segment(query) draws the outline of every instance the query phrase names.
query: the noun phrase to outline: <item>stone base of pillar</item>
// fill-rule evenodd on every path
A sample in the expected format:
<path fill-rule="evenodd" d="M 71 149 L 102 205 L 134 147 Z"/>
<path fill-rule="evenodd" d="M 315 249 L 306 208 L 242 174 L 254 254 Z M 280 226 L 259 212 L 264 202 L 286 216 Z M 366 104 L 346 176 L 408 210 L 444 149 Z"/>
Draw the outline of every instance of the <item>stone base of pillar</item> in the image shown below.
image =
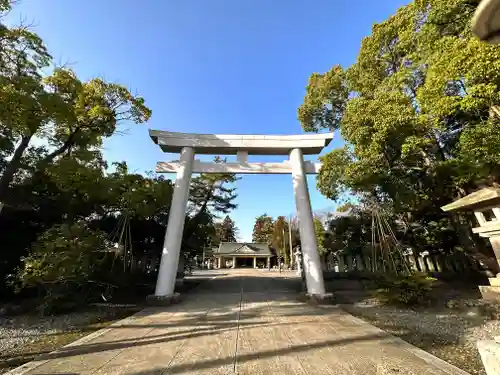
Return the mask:
<path fill-rule="evenodd" d="M 484 300 L 495 302 L 500 302 L 500 286 L 490 286 L 480 285 L 479 288 L 481 294 Z"/>
<path fill-rule="evenodd" d="M 489 278 L 489 282 L 491 286 L 500 287 L 500 277 L 498 274 L 497 277 L 491 278 Z"/>
<path fill-rule="evenodd" d="M 495 375 L 500 374 L 500 337 L 495 337 L 495 340 L 482 340 L 477 342 L 477 347 L 481 357 L 485 370 L 488 375 Z"/>
<path fill-rule="evenodd" d="M 326 304 L 332 304 L 334 301 L 334 294 L 332 293 L 318 294 L 305 293 L 301 293 L 299 299 L 301 302 L 305 302 L 319 305 Z"/>
<path fill-rule="evenodd" d="M 167 306 L 180 302 L 180 294 L 178 293 L 174 293 L 171 295 L 163 296 L 151 295 L 147 296 L 146 299 L 146 304 L 150 306 Z"/>

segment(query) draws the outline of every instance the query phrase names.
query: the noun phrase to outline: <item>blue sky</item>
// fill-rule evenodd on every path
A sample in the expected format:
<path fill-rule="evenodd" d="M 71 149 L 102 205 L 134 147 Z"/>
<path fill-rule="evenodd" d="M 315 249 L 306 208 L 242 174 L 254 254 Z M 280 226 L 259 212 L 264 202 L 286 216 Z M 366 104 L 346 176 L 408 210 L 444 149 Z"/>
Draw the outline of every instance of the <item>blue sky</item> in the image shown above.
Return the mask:
<path fill-rule="evenodd" d="M 177 155 L 162 153 L 149 139 L 147 129 L 208 133 L 277 134 L 298 134 L 302 132 L 297 119 L 296 111 L 304 96 L 308 78 L 311 73 L 327 71 L 334 64 L 351 65 L 355 60 L 363 37 L 370 34 L 372 23 L 384 20 L 406 2 L 394 0 L 377 1 L 311 0 L 145 0 L 140 2 L 127 0 L 23 0 L 8 17 L 10 22 L 22 19 L 32 24 L 48 45 L 56 64 L 69 64 L 84 80 L 97 76 L 127 85 L 132 91 L 142 95 L 153 112 L 150 122 L 144 125 L 124 124 L 125 135 L 115 137 L 105 143 L 105 155 L 109 161 L 127 161 L 132 171 L 154 170 L 156 162 L 177 159 Z M 238 183 L 238 209 L 231 214 L 240 229 L 240 238 L 250 241 L 255 217 L 265 212 L 271 216 L 288 215 L 294 212 L 294 205 L 291 177 L 287 175 L 261 176 L 244 176 Z M 335 207 L 335 203 L 326 199 L 315 190 L 315 176 L 309 176 L 309 184 L 313 210 Z M 254 157 L 249 161 L 282 161 L 286 157 Z M 325 152 L 343 144 L 337 134 L 335 139 Z"/>

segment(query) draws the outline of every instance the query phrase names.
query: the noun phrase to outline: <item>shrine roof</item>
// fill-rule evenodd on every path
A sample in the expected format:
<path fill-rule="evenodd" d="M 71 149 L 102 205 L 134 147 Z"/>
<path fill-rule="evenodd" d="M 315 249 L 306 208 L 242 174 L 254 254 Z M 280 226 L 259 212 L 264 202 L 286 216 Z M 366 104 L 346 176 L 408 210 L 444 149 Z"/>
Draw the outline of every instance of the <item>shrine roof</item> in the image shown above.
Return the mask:
<path fill-rule="evenodd" d="M 265 243 L 251 243 L 229 242 L 222 242 L 219 246 L 219 248 L 214 251 L 213 255 L 215 256 L 219 255 L 228 256 L 272 256 L 274 255 L 269 246 Z"/>

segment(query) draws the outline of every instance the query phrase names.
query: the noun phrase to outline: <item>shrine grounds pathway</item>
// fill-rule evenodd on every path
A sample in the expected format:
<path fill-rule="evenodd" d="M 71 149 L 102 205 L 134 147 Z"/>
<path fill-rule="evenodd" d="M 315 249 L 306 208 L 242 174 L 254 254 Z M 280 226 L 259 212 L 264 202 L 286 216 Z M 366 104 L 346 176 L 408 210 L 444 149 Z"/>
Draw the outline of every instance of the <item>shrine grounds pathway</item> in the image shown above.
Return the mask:
<path fill-rule="evenodd" d="M 108 328 L 94 333 L 70 345 L 11 371 L 9 375 L 90 374 L 94 375 L 123 374 L 137 375 L 196 374 L 268 374 L 272 375 L 375 374 L 420 375 L 467 374 L 463 371 L 347 313 L 335 306 L 314 306 L 297 300 L 301 280 L 291 272 L 243 270 L 201 271 L 196 277 L 206 278 L 197 287 L 184 295 L 181 303 L 169 307 L 149 308 Z"/>

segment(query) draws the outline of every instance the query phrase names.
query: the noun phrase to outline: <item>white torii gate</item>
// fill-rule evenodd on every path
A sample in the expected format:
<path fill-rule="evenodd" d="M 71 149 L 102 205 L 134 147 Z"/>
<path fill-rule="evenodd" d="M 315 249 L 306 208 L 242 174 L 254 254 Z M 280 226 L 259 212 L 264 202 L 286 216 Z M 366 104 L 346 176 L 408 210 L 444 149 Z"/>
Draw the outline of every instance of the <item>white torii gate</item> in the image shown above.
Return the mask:
<path fill-rule="evenodd" d="M 161 299 L 173 299 L 186 210 L 192 173 L 276 174 L 292 174 L 294 195 L 296 204 L 307 289 L 308 294 L 321 298 L 326 297 L 322 272 L 315 233 L 312 212 L 307 184 L 306 174 L 317 174 L 321 164 L 304 161 L 303 155 L 317 155 L 333 138 L 333 133 L 298 135 L 231 135 L 197 134 L 150 130 L 150 137 L 166 153 L 180 153 L 180 161 L 157 162 L 156 173 L 176 173 L 176 180 L 170 210 L 155 293 L 155 297 Z M 248 163 L 248 155 L 289 155 L 289 160 L 279 163 Z M 194 153 L 209 155 L 237 155 L 237 162 L 215 163 L 195 160 Z"/>

